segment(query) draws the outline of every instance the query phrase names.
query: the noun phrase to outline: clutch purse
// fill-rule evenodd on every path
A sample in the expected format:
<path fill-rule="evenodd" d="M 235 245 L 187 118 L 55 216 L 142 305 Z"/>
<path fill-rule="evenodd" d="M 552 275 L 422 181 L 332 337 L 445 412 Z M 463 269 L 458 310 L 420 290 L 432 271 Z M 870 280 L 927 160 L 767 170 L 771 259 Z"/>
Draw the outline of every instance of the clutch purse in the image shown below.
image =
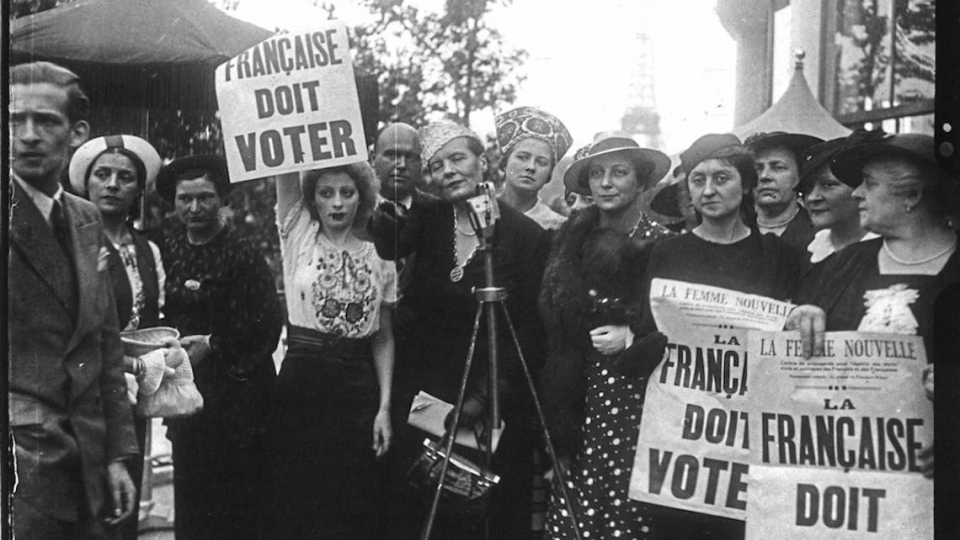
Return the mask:
<path fill-rule="evenodd" d="M 200 411 L 203 406 L 203 398 L 196 386 L 190 360 L 184 360 L 176 369 L 174 374 L 162 380 L 159 387 L 155 393 L 148 395 L 140 395 L 135 408 L 136 413 L 143 417 L 161 417 L 165 418 L 191 415 Z"/>

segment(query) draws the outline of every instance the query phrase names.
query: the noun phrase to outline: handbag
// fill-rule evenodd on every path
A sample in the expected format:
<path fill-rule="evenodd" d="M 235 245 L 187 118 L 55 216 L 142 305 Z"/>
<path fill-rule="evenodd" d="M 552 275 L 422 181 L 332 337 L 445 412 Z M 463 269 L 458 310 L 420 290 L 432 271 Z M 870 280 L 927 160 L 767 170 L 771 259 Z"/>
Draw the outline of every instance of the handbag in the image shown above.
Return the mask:
<path fill-rule="evenodd" d="M 184 360 L 177 366 L 174 375 L 164 378 L 156 392 L 149 395 L 139 395 L 135 409 L 136 413 L 143 417 L 161 417 L 166 418 L 191 415 L 200 411 L 203 406 L 203 398 L 195 384 L 192 366 L 190 360 Z"/>
<path fill-rule="evenodd" d="M 444 515 L 470 518 L 484 515 L 487 512 L 492 489 L 500 480 L 499 476 L 453 451 L 451 455 L 443 481 L 438 509 Z M 436 442 L 427 437 L 423 442 L 423 449 L 408 470 L 406 476 L 406 486 L 411 494 L 417 497 L 425 504 L 430 504 L 435 494 L 444 460 L 446 445 L 449 440 L 449 433 Z"/>

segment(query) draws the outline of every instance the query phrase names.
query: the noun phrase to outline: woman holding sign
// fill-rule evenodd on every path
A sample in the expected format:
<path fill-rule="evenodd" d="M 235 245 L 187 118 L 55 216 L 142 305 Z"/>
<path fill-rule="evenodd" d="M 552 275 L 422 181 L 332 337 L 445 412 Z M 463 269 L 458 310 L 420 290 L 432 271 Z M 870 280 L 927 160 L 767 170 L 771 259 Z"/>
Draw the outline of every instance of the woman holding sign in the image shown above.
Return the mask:
<path fill-rule="evenodd" d="M 375 460 L 383 457 L 391 445 L 390 404 L 394 355 L 391 308 L 396 301 L 396 276 L 394 265 L 379 258 L 372 244 L 357 237 L 356 230 L 367 222 L 380 187 L 371 167 L 364 162 L 334 167 L 277 178 L 277 217 L 280 236 L 289 324 L 287 353 L 277 380 L 269 443 L 271 466 L 270 510 L 265 531 L 266 538 L 372 538 L 379 509 Z"/>
<path fill-rule="evenodd" d="M 734 135 L 709 134 L 700 138 L 681 155 L 681 169 L 687 174 L 686 180 L 694 207 L 702 217 L 702 222 L 690 232 L 655 244 L 651 254 L 646 277 L 648 296 L 651 279 L 660 278 L 724 288 L 784 301 L 794 297 L 807 258 L 799 249 L 771 234 L 761 235 L 755 226 L 747 225 L 744 215 L 753 208 L 751 193 L 758 180 L 753 156 Z M 742 521 L 659 506 L 654 519 L 663 538 L 678 539 L 712 539 L 735 540 L 743 538 L 744 526 Z M 661 349 L 633 365 L 636 370 L 648 373 L 658 365 L 663 355 Z M 641 324 L 641 333 L 654 332 L 658 329 L 648 308 Z"/>
<path fill-rule="evenodd" d="M 477 195 L 488 166 L 481 139 L 469 129 L 443 121 L 420 129 L 423 162 L 441 200 L 415 201 L 408 213 L 383 202 L 370 222 L 378 253 L 391 261 L 417 253 L 409 284 L 397 308 L 397 395 L 394 406 L 397 411 L 398 452 L 392 457 L 395 489 L 404 484 L 403 473 L 422 450 L 424 434 L 406 426 L 407 413 L 416 394 L 422 391 L 449 403 L 455 403 L 470 343 L 478 303 L 473 289 L 485 286 L 484 256 L 480 253 L 478 234 L 471 224 L 467 201 Z M 505 320 L 498 313 L 499 345 L 499 387 L 505 430 L 494 458 L 494 471 L 503 478 L 495 491 L 489 520 L 492 538 L 529 537 L 532 494 L 532 427 L 529 395 Z M 530 219 L 504 204 L 500 206 L 500 219 L 493 224 L 493 265 L 496 285 L 507 290 L 506 304 L 526 360 L 533 371 L 537 368 L 540 325 L 536 310 L 536 297 L 549 245 L 545 231 Z M 487 417 L 487 341 L 481 329 L 460 425 L 482 429 Z M 417 538 L 430 507 L 398 492 L 391 495 L 392 506 L 387 531 L 391 538 Z M 434 537 L 466 539 L 482 537 L 482 519 L 449 515 L 442 501 Z"/>

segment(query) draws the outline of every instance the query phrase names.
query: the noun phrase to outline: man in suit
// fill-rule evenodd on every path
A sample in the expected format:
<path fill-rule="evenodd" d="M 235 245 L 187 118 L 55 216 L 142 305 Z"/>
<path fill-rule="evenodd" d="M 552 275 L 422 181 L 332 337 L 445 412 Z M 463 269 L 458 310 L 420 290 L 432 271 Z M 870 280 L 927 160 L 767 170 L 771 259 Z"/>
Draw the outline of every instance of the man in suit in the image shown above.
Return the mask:
<path fill-rule="evenodd" d="M 10 191 L 10 244 L 8 276 L 9 384 L 10 429 L 14 443 L 16 483 L 13 499 L 13 529 L 18 539 L 103 539 L 115 537 L 118 523 L 133 516 L 135 490 L 125 464 L 138 452 L 130 406 L 127 400 L 116 311 L 107 269 L 99 211 L 91 203 L 63 191 L 59 180 L 73 150 L 87 139 L 89 127 L 84 119 L 90 106 L 75 74 L 52 63 L 40 62 L 10 68 L 10 116 L 12 157 Z"/>
<path fill-rule="evenodd" d="M 405 209 L 409 209 L 422 186 L 422 167 L 420 154 L 421 146 L 416 129 L 406 123 L 393 123 L 385 126 L 377 136 L 373 161 L 373 166 L 381 185 L 380 195 L 385 199 L 402 205 Z"/>

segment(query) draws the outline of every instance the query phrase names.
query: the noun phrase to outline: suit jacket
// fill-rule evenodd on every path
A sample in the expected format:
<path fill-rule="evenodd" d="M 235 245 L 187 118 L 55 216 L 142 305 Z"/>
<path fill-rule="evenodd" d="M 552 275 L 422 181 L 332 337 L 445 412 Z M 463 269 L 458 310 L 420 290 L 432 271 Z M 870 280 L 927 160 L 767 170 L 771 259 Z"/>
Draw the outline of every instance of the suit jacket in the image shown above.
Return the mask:
<path fill-rule="evenodd" d="M 106 487 L 106 465 L 115 458 L 136 454 L 137 446 L 130 406 L 126 399 L 116 308 L 108 274 L 99 212 L 91 203 L 64 192 L 62 201 L 73 252 L 72 265 L 35 204 L 17 182 L 11 179 L 10 238 L 8 297 L 10 426 L 15 446 L 17 484 L 14 495 L 53 518 L 68 521 L 102 517 L 111 500 Z"/>

